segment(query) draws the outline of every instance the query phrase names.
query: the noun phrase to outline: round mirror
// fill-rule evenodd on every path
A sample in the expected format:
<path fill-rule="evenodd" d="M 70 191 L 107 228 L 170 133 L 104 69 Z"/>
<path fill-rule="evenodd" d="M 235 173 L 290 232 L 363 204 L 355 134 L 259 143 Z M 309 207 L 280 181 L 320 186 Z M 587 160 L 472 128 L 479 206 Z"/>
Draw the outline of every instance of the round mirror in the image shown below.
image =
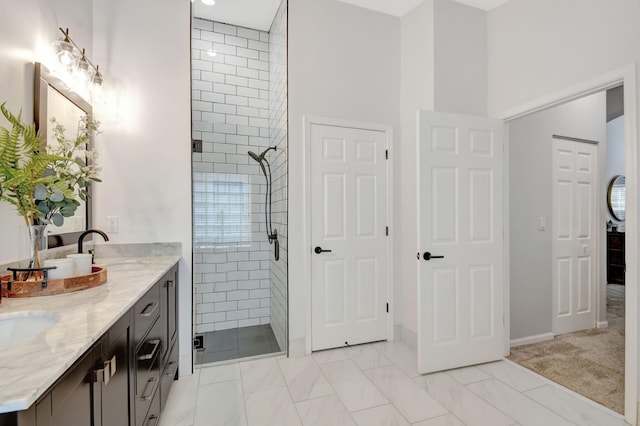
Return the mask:
<path fill-rule="evenodd" d="M 607 200 L 609 210 L 614 219 L 621 221 L 625 221 L 625 202 L 626 198 L 625 185 L 625 177 L 620 175 L 612 177 L 608 187 Z"/>

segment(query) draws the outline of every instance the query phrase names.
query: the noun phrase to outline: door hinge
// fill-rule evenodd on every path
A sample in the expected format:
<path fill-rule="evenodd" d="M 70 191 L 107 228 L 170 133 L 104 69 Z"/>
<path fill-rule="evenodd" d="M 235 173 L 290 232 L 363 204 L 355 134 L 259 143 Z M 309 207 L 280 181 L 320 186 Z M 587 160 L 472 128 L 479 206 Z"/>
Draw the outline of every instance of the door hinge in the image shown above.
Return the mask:
<path fill-rule="evenodd" d="M 389 157 L 389 150 L 387 150 L 389 149 L 385 150 L 385 157 L 388 161 Z"/>
<path fill-rule="evenodd" d="M 389 234 L 389 228 L 387 225 L 386 228 L 385 233 L 387 237 Z"/>
<path fill-rule="evenodd" d="M 389 313 L 389 303 L 386 303 L 386 312 Z"/>

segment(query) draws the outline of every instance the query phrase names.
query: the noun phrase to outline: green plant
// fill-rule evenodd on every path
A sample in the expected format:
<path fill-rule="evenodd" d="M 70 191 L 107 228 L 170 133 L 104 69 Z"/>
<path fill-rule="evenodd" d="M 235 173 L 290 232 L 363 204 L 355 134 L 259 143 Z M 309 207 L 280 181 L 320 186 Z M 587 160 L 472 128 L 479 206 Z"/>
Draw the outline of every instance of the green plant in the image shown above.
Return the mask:
<path fill-rule="evenodd" d="M 87 200 L 88 194 L 87 190 L 91 183 L 100 181 L 97 176 L 99 169 L 94 163 L 87 164 L 86 159 L 95 160 L 95 152 L 85 149 L 91 132 L 97 130 L 99 123 L 89 121 L 86 116 L 79 122 L 76 137 L 72 139 L 65 138 L 65 128 L 52 119 L 53 130 L 57 143 L 47 144 L 36 131 L 35 125 L 22 122 L 21 113 L 16 116 L 7 109 L 4 102 L 0 110 L 11 126 L 7 128 L 0 126 L 0 200 L 12 204 L 23 218 L 27 226 L 47 224 L 62 225 L 65 217 L 73 216 L 81 200 Z"/>

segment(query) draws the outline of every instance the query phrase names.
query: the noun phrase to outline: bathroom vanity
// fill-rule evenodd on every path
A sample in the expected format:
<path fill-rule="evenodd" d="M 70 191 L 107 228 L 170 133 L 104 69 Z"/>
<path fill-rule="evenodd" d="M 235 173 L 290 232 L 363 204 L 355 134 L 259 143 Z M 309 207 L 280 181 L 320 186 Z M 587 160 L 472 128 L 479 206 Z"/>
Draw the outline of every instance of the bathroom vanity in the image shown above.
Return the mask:
<path fill-rule="evenodd" d="M 0 307 L 0 319 L 33 315 L 51 317 L 53 325 L 41 333 L 22 341 L 0 349 L 0 425 L 33 426 L 77 425 L 116 426 L 131 425 L 140 426 L 155 425 L 165 404 L 172 383 L 178 373 L 177 282 L 179 256 L 151 256 L 147 257 L 99 259 L 95 262 L 107 268 L 110 277 L 105 285 L 74 293 L 24 299 L 4 299 Z"/>

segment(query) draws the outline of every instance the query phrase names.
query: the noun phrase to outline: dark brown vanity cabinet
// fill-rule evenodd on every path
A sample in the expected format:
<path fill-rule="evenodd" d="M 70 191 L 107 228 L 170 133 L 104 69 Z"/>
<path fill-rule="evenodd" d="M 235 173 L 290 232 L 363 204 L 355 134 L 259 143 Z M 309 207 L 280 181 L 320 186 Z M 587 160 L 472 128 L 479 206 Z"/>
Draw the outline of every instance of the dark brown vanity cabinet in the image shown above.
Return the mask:
<path fill-rule="evenodd" d="M 177 304 L 178 270 L 176 265 L 149 289 L 125 315 L 121 316 L 116 322 L 99 340 L 72 365 L 56 383 L 27 410 L 13 413 L 0 414 L 0 425 L 15 426 L 155 426 L 165 405 L 170 388 L 178 372 L 178 349 Z"/>
<path fill-rule="evenodd" d="M 34 411 L 32 419 L 33 423 L 21 421 L 20 425 L 25 424 L 41 426 L 72 425 L 93 425 L 92 407 L 93 403 L 92 390 L 92 374 L 94 359 L 99 352 L 96 348 L 92 348 L 79 359 L 64 375 L 45 396 L 40 399 L 30 411 Z"/>
<path fill-rule="evenodd" d="M 612 284 L 625 284 L 625 233 L 621 232 L 607 232 L 607 283 Z"/>
<path fill-rule="evenodd" d="M 77 361 L 65 373 L 29 410 L 17 413 L 15 425 L 24 426 L 90 425 L 95 426 L 122 426 L 130 423 L 129 395 L 130 317 L 128 312 L 114 325 Z"/>
<path fill-rule="evenodd" d="M 109 426 L 115 426 L 126 425 L 130 423 L 129 390 L 130 365 L 129 364 L 131 347 L 130 331 L 131 327 L 130 314 L 128 313 L 115 324 L 104 336 L 101 340 L 102 354 L 95 366 L 93 374 L 94 416 L 96 420 L 94 425 Z"/>
<path fill-rule="evenodd" d="M 135 426 L 154 425 L 164 407 L 171 385 L 177 374 L 177 295 L 177 267 L 174 267 L 162 277 L 146 295 L 136 304 L 134 317 L 136 338 L 135 401 Z"/>
<path fill-rule="evenodd" d="M 160 415 L 158 413 L 149 413 L 150 409 L 154 404 L 159 383 L 163 346 L 162 338 L 163 332 L 161 317 L 160 294 L 160 283 L 156 283 L 136 304 L 134 308 L 135 350 L 134 386 L 135 396 L 134 402 L 135 416 L 135 426 L 141 426 Z"/>
<path fill-rule="evenodd" d="M 178 370 L 178 346 L 177 342 L 178 332 L 177 322 L 178 308 L 177 286 L 178 280 L 178 272 L 177 267 L 173 267 L 160 281 L 161 309 L 161 317 L 166 318 L 164 328 L 163 340 L 165 350 L 163 354 L 162 372 L 160 382 L 161 409 L 164 409 L 172 382 L 177 378 Z"/>

